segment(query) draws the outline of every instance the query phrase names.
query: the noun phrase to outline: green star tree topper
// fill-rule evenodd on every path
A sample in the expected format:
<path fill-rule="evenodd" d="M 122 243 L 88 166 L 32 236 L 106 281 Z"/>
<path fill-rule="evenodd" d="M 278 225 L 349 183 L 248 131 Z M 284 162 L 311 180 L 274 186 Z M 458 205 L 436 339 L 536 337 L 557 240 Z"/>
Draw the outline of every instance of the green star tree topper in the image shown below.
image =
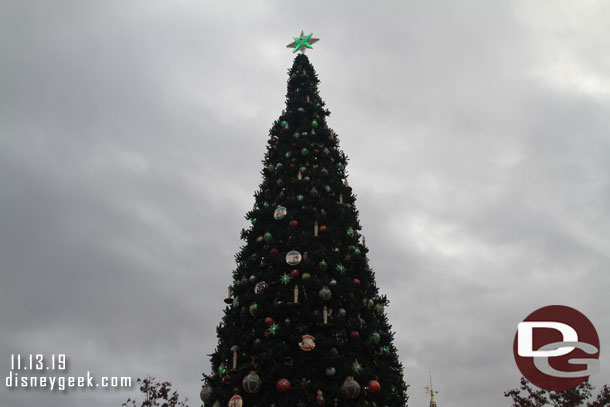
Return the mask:
<path fill-rule="evenodd" d="M 316 38 L 312 38 L 312 33 L 305 36 L 302 30 L 299 37 L 293 37 L 294 41 L 286 46 L 289 48 L 293 48 L 293 53 L 300 51 L 304 54 L 307 48 L 313 49 L 311 45 L 315 43 L 320 40 Z"/>
<path fill-rule="evenodd" d="M 201 397 L 206 407 L 405 407 L 408 399 L 401 366 L 393 340 L 393 334 L 385 312 L 388 301 L 378 290 L 367 256 L 368 251 L 359 223 L 354 194 L 347 181 L 347 156 L 340 150 L 338 137 L 325 120 L 330 114 L 318 92 L 318 76 L 304 52 L 295 57 L 288 79 L 286 108 L 271 127 L 264 161 L 263 180 L 255 194 L 254 208 L 245 215 L 251 225 L 241 233 L 244 244 L 236 256 L 236 265 L 228 291 L 223 318 L 217 329 L 218 345 L 211 355 L 211 372 L 204 375 Z M 302 34 L 289 47 L 303 52 L 318 40 Z"/>

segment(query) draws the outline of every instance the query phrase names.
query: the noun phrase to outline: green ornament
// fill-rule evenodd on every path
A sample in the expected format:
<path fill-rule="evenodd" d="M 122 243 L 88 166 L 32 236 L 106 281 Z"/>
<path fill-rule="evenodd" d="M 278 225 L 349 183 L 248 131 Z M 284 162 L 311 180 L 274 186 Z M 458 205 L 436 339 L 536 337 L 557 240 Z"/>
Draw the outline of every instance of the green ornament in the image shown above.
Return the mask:
<path fill-rule="evenodd" d="M 318 103 L 316 103 L 316 107 L 320 107 L 320 104 Z"/>
<path fill-rule="evenodd" d="M 383 314 L 384 312 L 384 305 L 379 303 L 375 305 L 375 311 L 379 314 Z"/>
<path fill-rule="evenodd" d="M 323 259 L 319 264 L 319 268 L 323 270 L 327 270 L 326 269 L 328 265 L 327 262 Z"/>
<path fill-rule="evenodd" d="M 300 93 L 300 88 L 297 88 L 296 91 L 296 93 Z"/>
<path fill-rule="evenodd" d="M 351 227 L 346 231 L 348 232 L 346 232 L 349 237 L 352 237 L 354 234 L 354 232 L 352 228 Z"/>
<path fill-rule="evenodd" d="M 328 148 L 324 148 L 323 151 L 324 154 L 327 155 L 331 152 L 330 151 Z"/>
<path fill-rule="evenodd" d="M 297 194 L 297 200 L 302 201 L 304 198 L 304 196 L 299 194 L 298 196 Z"/>
<path fill-rule="evenodd" d="M 284 284 L 288 284 L 290 282 L 291 278 L 288 274 L 285 273 L 281 276 L 280 281 Z"/>
<path fill-rule="evenodd" d="M 300 133 L 299 132 L 295 132 L 293 135 L 294 138 L 298 138 L 300 137 Z"/>
<path fill-rule="evenodd" d="M 369 337 L 369 340 L 371 343 L 378 344 L 380 340 L 380 334 L 377 332 L 372 332 Z"/>
<path fill-rule="evenodd" d="M 331 191 L 331 187 L 328 185 L 327 185 L 324 187 L 326 192 L 330 192 Z"/>
<path fill-rule="evenodd" d="M 300 50 L 303 54 L 307 48 L 312 49 L 312 44 L 313 44 L 320 40 L 317 38 L 312 38 L 312 33 L 305 35 L 302 30 L 299 37 L 293 37 L 294 41 L 286 46 L 289 48 L 293 48 L 293 54 Z"/>
<path fill-rule="evenodd" d="M 291 157 L 291 153 L 290 152 L 286 152 L 285 155 L 286 158 L 290 158 Z"/>
<path fill-rule="evenodd" d="M 252 223 L 255 224 L 256 224 L 257 220 L 257 218 L 252 218 Z"/>
<path fill-rule="evenodd" d="M 301 151 L 301 155 L 304 156 L 308 155 L 308 150 L 305 146 Z"/>
<path fill-rule="evenodd" d="M 263 205 L 264 208 L 268 208 L 269 207 L 269 203 L 268 202 L 264 202 Z"/>
<path fill-rule="evenodd" d="M 361 252 L 359 248 L 355 248 L 354 250 L 354 254 L 359 255 Z"/>
<path fill-rule="evenodd" d="M 227 370 L 226 366 L 225 366 L 224 362 L 222 363 L 221 363 L 218 369 L 219 374 L 223 375 L 226 374 Z"/>
<path fill-rule="evenodd" d="M 266 232 L 264 235 L 264 238 L 267 242 L 271 240 L 272 238 L 272 234 L 270 232 Z"/>
<path fill-rule="evenodd" d="M 284 128 L 288 128 L 288 122 L 285 120 L 281 122 L 281 126 Z"/>
<path fill-rule="evenodd" d="M 302 166 L 299 170 L 303 173 L 306 171 L 306 167 Z"/>
<path fill-rule="evenodd" d="M 267 169 L 271 172 L 273 172 L 275 168 L 273 164 L 268 164 Z"/>
<path fill-rule="evenodd" d="M 317 128 L 318 126 L 318 122 L 315 120 L 313 120 L 312 123 L 312 127 Z"/>
<path fill-rule="evenodd" d="M 254 303 L 250 305 L 249 310 L 249 311 L 252 316 L 256 316 L 258 312 L 258 305 L 255 303 Z"/>
<path fill-rule="evenodd" d="M 340 168 L 344 165 L 340 162 L 336 164 L 338 165 L 337 166 Z"/>
<path fill-rule="evenodd" d="M 345 267 L 342 265 L 340 264 L 336 266 L 336 270 L 341 273 L 345 271 Z"/>
<path fill-rule="evenodd" d="M 239 306 L 239 302 L 238 297 L 235 297 L 233 300 L 233 307 L 237 307 Z"/>
<path fill-rule="evenodd" d="M 250 373 L 243 378 L 242 384 L 243 388 L 249 393 L 255 393 L 259 391 L 261 387 L 262 382 L 260 378 L 256 373 L 255 371 L 250 371 Z"/>

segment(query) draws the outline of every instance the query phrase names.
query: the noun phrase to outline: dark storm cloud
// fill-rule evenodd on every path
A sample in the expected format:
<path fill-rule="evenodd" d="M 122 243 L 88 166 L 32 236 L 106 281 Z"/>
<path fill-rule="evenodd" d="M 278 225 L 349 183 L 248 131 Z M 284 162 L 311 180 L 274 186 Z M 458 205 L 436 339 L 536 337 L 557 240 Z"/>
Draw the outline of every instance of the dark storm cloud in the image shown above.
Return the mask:
<path fill-rule="evenodd" d="M 6 372 L 10 353 L 68 353 L 73 374 L 144 376 L 149 373 L 170 381 L 197 406 L 200 373 L 209 369 L 206 354 L 215 348 L 215 328 L 220 320 L 246 210 L 250 210 L 259 181 L 267 131 L 282 110 L 291 51 L 283 47 L 303 28 L 321 39 L 310 56 L 321 80 L 321 93 L 332 113 L 330 121 L 351 161 L 348 167 L 379 288 L 390 297 L 389 316 L 410 387 L 410 406 L 424 405 L 427 370 L 433 369 L 441 406 L 504 405 L 502 392 L 519 383 L 510 348 L 516 323 L 539 306 L 560 303 L 576 307 L 593 319 L 602 340 L 610 337 L 610 319 L 602 311 L 610 249 L 608 141 L 610 97 L 607 22 L 608 7 L 599 3 L 487 2 L 445 3 L 415 2 L 314 2 L 298 5 L 282 2 L 180 2 L 169 5 L 158 2 L 4 2 L 0 11 L 0 167 L 1 351 Z M 49 406 L 119 405 L 135 390 L 78 392 L 61 395 L 4 389 L 1 404 L 25 407 L 43 402 Z M 593 383 L 608 382 L 608 360 L 602 350 L 602 369 Z"/>

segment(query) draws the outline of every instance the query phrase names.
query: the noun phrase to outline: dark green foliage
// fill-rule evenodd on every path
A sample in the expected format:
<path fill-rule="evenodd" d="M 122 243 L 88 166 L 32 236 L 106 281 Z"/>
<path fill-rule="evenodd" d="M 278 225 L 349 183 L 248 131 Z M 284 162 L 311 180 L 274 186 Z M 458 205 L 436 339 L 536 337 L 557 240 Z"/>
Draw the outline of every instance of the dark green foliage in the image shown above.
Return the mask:
<path fill-rule="evenodd" d="M 153 377 L 147 377 L 149 378 L 142 379 L 138 378 L 137 381 L 140 390 L 144 395 L 144 400 L 138 405 L 135 400 L 129 398 L 124 404 L 123 402 L 122 407 L 189 407 L 186 403 L 187 400 L 181 401 L 179 399 L 179 395 L 177 391 L 172 391 L 170 382 L 159 382 Z"/>
<path fill-rule="evenodd" d="M 406 389 L 391 330 L 383 309 L 388 303 L 386 297 L 379 294 L 366 255 L 368 251 L 362 241 L 354 195 L 346 180 L 347 158 L 338 147 L 338 138 L 325 122 L 329 113 L 318 94 L 316 73 L 305 55 L 297 55 L 289 74 L 286 110 L 272 126 L 263 171 L 263 181 L 255 196 L 255 207 L 246 216 L 253 224 L 241 234 L 245 244 L 236 256 L 237 267 L 233 274 L 232 303 L 226 307 L 222 322 L 217 329 L 219 344 L 211 356 L 212 373 L 204 375 L 204 381 L 212 387 L 212 394 L 206 402 L 207 407 L 215 404 L 225 407 L 234 393 L 243 397 L 243 407 L 320 406 L 318 389 L 324 397 L 324 406 L 333 407 L 337 398 L 338 406 L 373 406 L 404 407 L 407 401 Z M 349 400 L 341 396 L 340 389 L 347 376 L 353 376 L 363 389 L 357 398 Z M 243 389 L 242 380 L 251 371 L 256 371 L 262 381 L 261 390 L 250 395 Z M 304 256 L 299 265 L 291 266 L 286 263 L 286 252 L 297 250 Z M 306 334 L 314 336 L 316 347 L 311 351 L 300 350 L 299 343 Z M 293 385 L 289 391 L 282 393 L 276 390 L 275 383 L 284 377 Z M 381 391 L 376 395 L 364 388 L 373 379 L 381 384 Z M 281 221 L 273 217 L 277 206 L 286 207 L 287 214 Z M 331 299 L 324 300 L 319 293 L 325 286 L 331 290 Z M 286 284 L 281 277 L 298 269 L 299 277 L 293 276 Z M 266 290 L 255 294 L 256 283 L 267 282 Z M 278 326 L 274 334 L 269 331 L 268 316 Z M 237 346 L 237 368 L 233 371 L 233 346 Z M 298 305 L 292 304 L 296 284 L 299 292 Z M 327 326 L 322 323 L 325 305 L 329 314 Z M 334 368 L 336 372 L 332 377 L 326 374 L 328 368 Z M 353 368 L 356 361 L 362 366 L 358 371 Z M 318 237 L 314 232 L 317 221 Z M 310 279 L 302 278 L 308 272 Z M 251 307 L 256 303 L 256 313 Z"/>
<path fill-rule="evenodd" d="M 559 391 L 534 390 L 526 379 L 522 377 L 519 389 L 513 389 L 504 393 L 504 396 L 512 398 L 512 407 L 544 407 L 548 406 L 559 407 L 576 407 L 580 406 L 593 407 L 605 407 L 610 406 L 610 388 L 606 384 L 597 396 L 594 401 L 588 401 L 592 395 L 593 387 L 587 380 L 582 383 L 574 389 Z"/>

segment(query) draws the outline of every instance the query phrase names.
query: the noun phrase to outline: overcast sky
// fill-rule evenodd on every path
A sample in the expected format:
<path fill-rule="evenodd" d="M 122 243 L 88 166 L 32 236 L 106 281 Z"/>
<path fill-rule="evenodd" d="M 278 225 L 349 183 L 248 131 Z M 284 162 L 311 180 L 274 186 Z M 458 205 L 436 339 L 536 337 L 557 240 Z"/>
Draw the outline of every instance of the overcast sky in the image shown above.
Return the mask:
<path fill-rule="evenodd" d="M 269 129 L 284 107 L 287 74 L 294 56 L 286 46 L 302 30 L 321 39 L 308 54 L 319 75 L 321 94 L 332 114 L 328 120 L 350 160 L 347 169 L 380 291 L 392 301 L 387 310 L 405 373 L 410 407 L 426 406 L 428 370 L 432 369 L 440 407 L 508 406 L 502 392 L 518 385 L 520 375 L 513 358 L 512 343 L 517 324 L 538 307 L 557 303 L 574 307 L 590 317 L 600 336 L 602 369 L 591 378 L 595 386 L 610 382 L 610 315 L 607 311 L 610 269 L 610 3 L 602 0 L 444 1 L 94 1 L 0 1 L 0 368 L 2 380 L 9 374 L 11 353 L 68 354 L 70 373 L 143 377 L 150 374 L 173 383 L 176 389 L 198 407 L 201 372 L 209 372 L 208 356 L 216 346 L 215 327 L 220 321 L 245 213 L 253 206 Z M 73 390 L 67 394 L 7 388 L 1 383 L 0 405 L 9 407 L 117 407 L 138 390 Z"/>

